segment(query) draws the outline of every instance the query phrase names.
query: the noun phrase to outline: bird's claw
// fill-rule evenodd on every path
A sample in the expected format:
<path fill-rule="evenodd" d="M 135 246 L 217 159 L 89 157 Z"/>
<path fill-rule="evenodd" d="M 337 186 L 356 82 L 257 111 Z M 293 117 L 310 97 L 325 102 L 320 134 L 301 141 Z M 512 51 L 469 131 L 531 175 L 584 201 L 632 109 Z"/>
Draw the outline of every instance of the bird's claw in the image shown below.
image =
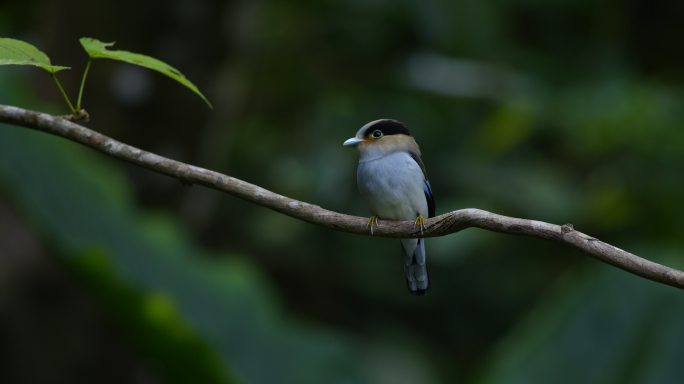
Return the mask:
<path fill-rule="evenodd" d="M 373 227 L 377 225 L 379 217 L 376 215 L 372 215 L 369 219 L 367 224 L 367 228 L 370 227 L 370 232 L 372 236 L 373 234 Z"/>
<path fill-rule="evenodd" d="M 415 220 L 414 223 L 414 225 L 419 226 L 421 234 L 422 236 L 425 228 L 425 218 L 422 217 L 422 215 L 418 215 Z"/>

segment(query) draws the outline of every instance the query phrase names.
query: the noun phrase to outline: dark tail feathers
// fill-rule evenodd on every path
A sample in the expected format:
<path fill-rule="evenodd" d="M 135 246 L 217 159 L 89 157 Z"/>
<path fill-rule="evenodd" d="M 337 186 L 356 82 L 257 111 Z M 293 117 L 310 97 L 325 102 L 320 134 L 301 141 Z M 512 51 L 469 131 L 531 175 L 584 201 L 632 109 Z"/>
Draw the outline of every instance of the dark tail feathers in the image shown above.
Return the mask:
<path fill-rule="evenodd" d="M 402 244 L 405 254 L 405 272 L 408 290 L 412 294 L 421 296 L 427 294 L 429 286 L 429 281 L 426 262 L 424 239 L 420 238 L 421 239 L 412 239 L 402 240 Z"/>

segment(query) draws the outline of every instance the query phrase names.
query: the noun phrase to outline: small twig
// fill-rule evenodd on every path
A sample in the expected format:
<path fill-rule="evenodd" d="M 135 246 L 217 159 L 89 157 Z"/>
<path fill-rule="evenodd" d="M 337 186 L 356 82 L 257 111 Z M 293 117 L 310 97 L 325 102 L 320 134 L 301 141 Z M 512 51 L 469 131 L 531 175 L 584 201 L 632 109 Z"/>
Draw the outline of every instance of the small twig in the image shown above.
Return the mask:
<path fill-rule="evenodd" d="M 8 123 L 57 135 L 150 170 L 176 178 L 182 182 L 207 186 L 292 217 L 335 230 L 364 235 L 371 235 L 368 229 L 368 219 L 329 211 L 318 206 L 286 197 L 236 178 L 160 156 L 120 142 L 63 118 L 16 107 L 0 105 L 0 122 Z M 425 220 L 425 227 L 417 230 L 414 221 L 392 221 L 384 220 L 376 222 L 372 235 L 386 237 L 405 238 L 444 236 L 467 228 L 474 227 L 496 232 L 530 236 L 557 241 L 572 246 L 604 262 L 650 280 L 684 289 L 684 272 L 647 260 L 575 230 L 571 224 L 561 226 L 539 221 L 504 216 L 478 209 L 469 208 L 454 211 Z"/>
<path fill-rule="evenodd" d="M 88 112 L 84 109 L 78 109 L 78 110 L 71 114 L 67 115 L 62 115 L 58 117 L 60 117 L 73 122 L 78 122 L 80 121 L 85 122 L 89 122 L 90 120 L 90 116 Z"/>
<path fill-rule="evenodd" d="M 59 90 L 66 102 L 72 114 L 76 114 L 76 109 L 73 105 L 63 87 L 61 83 L 58 79 L 55 73 L 51 73 L 50 75 L 55 82 Z"/>
<path fill-rule="evenodd" d="M 76 108 L 79 111 L 81 111 L 82 104 L 82 98 L 87 77 L 92 62 L 92 58 L 89 58 L 83 73 L 79 89 L 79 91 L 77 99 Z"/>

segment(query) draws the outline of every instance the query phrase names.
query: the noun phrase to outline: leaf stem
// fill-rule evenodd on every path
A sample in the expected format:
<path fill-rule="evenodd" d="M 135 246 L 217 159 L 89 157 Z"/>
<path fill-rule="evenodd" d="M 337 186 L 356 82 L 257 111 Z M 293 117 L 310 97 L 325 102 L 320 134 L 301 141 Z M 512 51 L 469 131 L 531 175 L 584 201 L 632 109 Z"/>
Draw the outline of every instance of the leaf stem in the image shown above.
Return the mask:
<path fill-rule="evenodd" d="M 81 110 L 81 105 L 82 97 L 86 80 L 91 65 L 92 59 L 89 58 L 86 65 L 81 81 L 77 100 L 76 110 Z"/>
<path fill-rule="evenodd" d="M 72 114 L 76 114 L 76 110 L 67 95 L 63 87 L 56 76 L 55 73 L 51 73 L 51 77 L 52 77 L 69 107 L 71 111 Z"/>

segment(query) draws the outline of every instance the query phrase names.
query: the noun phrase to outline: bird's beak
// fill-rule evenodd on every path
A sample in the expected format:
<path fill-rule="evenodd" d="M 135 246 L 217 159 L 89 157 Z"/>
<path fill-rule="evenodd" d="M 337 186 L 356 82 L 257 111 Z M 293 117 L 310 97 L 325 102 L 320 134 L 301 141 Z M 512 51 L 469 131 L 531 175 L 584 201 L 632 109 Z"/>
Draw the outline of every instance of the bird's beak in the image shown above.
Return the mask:
<path fill-rule="evenodd" d="M 344 140 L 343 146 L 355 146 L 364 141 L 364 140 L 355 137 L 351 137 L 353 138 L 350 138 L 345 141 Z"/>

